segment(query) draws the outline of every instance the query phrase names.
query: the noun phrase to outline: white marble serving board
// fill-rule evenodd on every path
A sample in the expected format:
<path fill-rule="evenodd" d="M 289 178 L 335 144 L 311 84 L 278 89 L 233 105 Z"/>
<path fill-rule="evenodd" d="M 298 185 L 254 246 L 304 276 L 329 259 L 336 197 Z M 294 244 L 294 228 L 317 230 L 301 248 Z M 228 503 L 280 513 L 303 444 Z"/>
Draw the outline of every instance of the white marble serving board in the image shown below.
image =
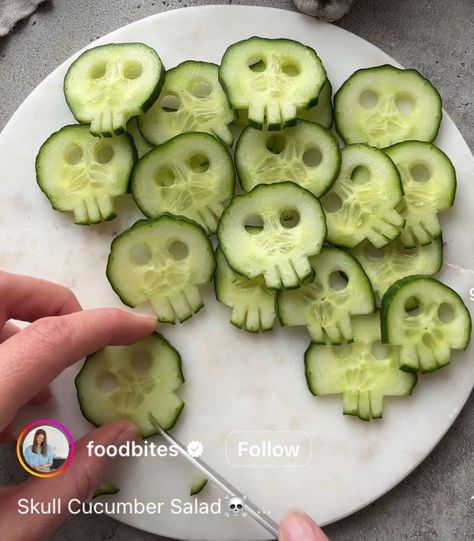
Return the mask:
<path fill-rule="evenodd" d="M 277 329 L 262 336 L 251 335 L 229 325 L 230 310 L 215 301 L 211 286 L 204 290 L 206 307 L 183 325 L 159 327 L 182 354 L 186 382 L 180 394 L 187 404 L 174 432 L 182 440 L 200 439 L 206 448 L 203 458 L 277 520 L 289 509 L 301 508 L 323 524 L 334 521 L 368 504 L 399 482 L 427 456 L 455 419 L 472 389 L 474 378 L 472 349 L 454 354 L 451 366 L 420 379 L 411 399 L 386 398 L 383 420 L 367 423 L 342 415 L 341 397 L 314 398 L 306 388 L 302 357 L 309 340 L 304 329 Z M 105 265 L 111 240 L 139 216 L 127 196 L 120 204 L 119 218 L 105 225 L 85 227 L 73 225 L 72 216 L 54 212 L 35 183 L 34 160 L 40 145 L 52 132 L 74 120 L 63 99 L 62 84 L 70 59 L 45 79 L 16 112 L 0 137 L 0 159 L 2 190 L 0 201 L 0 266 L 9 271 L 29 274 L 57 281 L 73 289 L 85 308 L 122 305 L 105 278 Z M 362 39 L 339 28 L 296 13 L 274 9 L 234 6 L 208 6 L 167 12 L 139 21 L 99 39 L 90 46 L 111 42 L 142 41 L 155 48 L 168 68 L 188 59 L 204 60 L 218 63 L 228 44 L 254 35 L 294 38 L 317 49 L 335 89 L 357 68 L 396 62 L 383 52 Z M 464 140 L 449 117 L 445 113 L 437 143 L 450 157 L 456 166 L 459 184 L 455 207 L 443 215 L 445 262 L 440 278 L 457 290 L 472 310 L 469 292 L 474 282 L 474 251 L 470 222 L 474 205 L 474 160 Z M 312 458 L 306 466 L 247 468 L 231 466 L 226 460 L 224 445 L 228 433 L 239 430 L 304 431 L 312 440 Z M 121 488 L 113 501 L 168 501 L 172 498 L 187 498 L 192 470 L 183 459 L 122 459 L 111 476 Z M 161 515 L 117 516 L 119 520 L 145 530 L 180 539 L 227 541 L 268 539 L 266 532 L 249 518 L 199 515 L 174 515 L 169 512 Z M 56 400 L 44 410 L 26 408 L 20 415 L 18 426 L 39 418 L 52 418 L 68 426 L 76 438 L 91 429 L 78 409 L 73 379 L 80 365 L 67 370 L 53 385 Z M 210 502 L 221 496 L 218 489 L 209 486 L 199 499 Z"/>

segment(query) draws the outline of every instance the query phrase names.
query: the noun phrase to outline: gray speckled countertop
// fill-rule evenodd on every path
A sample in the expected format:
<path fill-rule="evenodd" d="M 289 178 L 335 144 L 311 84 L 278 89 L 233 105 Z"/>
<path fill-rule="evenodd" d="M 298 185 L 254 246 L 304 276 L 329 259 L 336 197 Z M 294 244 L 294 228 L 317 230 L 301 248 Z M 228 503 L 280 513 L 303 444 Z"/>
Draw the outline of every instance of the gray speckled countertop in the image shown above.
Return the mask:
<path fill-rule="evenodd" d="M 417 540 L 467 541 L 474 538 L 474 464 L 474 400 L 472 396 L 450 430 L 433 452 L 412 474 L 382 498 L 355 514 L 324 529 L 332 540 L 368 541 Z M 337 24 L 363 37 L 384 50 L 405 66 L 418 69 L 434 83 L 442 95 L 445 108 L 454 120 L 472 149 L 474 145 L 474 36 L 472 29 L 474 18 L 474 3 L 470 0 L 415 0 L 358 0 L 352 12 Z M 46 4 L 28 20 L 21 22 L 10 36 L 0 40 L 0 129 L 4 126 L 14 111 L 43 78 L 72 54 L 98 37 L 137 19 L 169 9 L 206 4 L 236 4 L 269 6 L 294 10 L 292 0 L 258 1 L 241 1 L 235 0 L 208 2 L 197 0 L 151 1 L 147 0 L 57 0 Z M 51 538 L 56 541 L 94 540 L 139 541 L 159 539 L 155 536 L 131 528 L 107 517 L 86 515 L 68 519 Z M 13 445 L 1 445 L 0 450 L 0 484 L 13 483 L 23 477 L 15 457 Z"/>

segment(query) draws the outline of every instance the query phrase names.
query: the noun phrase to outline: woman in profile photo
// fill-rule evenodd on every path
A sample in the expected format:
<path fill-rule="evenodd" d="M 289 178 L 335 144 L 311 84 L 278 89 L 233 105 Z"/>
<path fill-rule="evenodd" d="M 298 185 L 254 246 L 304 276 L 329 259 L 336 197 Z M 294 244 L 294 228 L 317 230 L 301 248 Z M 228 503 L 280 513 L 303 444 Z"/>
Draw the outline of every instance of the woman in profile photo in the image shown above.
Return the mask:
<path fill-rule="evenodd" d="M 51 448 L 47 443 L 47 436 L 45 430 L 41 429 L 37 429 L 34 435 L 33 444 L 26 448 L 24 455 L 26 462 L 33 468 L 40 471 L 47 470 L 53 465 L 53 452 Z"/>

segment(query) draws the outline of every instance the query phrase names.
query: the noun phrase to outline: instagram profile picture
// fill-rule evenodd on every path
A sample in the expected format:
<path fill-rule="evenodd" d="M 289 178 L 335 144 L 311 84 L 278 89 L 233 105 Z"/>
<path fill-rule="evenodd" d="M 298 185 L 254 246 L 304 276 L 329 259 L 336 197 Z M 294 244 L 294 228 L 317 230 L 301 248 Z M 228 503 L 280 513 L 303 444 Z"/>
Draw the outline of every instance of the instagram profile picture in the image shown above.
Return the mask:
<path fill-rule="evenodd" d="M 43 478 L 54 477 L 64 472 L 69 466 L 72 460 L 74 453 L 74 442 L 70 432 L 64 425 L 52 420 L 41 420 L 32 423 L 23 429 L 17 441 L 16 451 L 18 459 L 23 468 L 32 475 Z"/>

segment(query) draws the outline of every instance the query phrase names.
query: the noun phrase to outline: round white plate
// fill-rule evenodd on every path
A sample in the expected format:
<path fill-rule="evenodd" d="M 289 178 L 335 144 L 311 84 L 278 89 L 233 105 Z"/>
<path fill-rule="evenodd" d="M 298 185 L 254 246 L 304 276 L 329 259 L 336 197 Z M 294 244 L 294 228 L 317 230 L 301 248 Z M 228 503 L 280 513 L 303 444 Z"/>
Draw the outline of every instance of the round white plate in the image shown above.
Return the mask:
<path fill-rule="evenodd" d="M 366 423 L 342 415 L 341 397 L 314 398 L 306 388 L 302 355 L 309 342 L 304 329 L 279 329 L 261 336 L 252 336 L 229 325 L 230 310 L 216 303 L 210 286 L 204 293 L 206 307 L 184 325 L 160 327 L 182 354 L 186 382 L 181 394 L 187 404 L 174 432 L 182 441 L 200 440 L 206 449 L 203 458 L 277 520 L 290 508 L 303 509 L 323 524 L 334 521 L 368 504 L 399 482 L 426 457 L 456 418 L 474 384 L 474 367 L 470 351 L 453 353 L 452 365 L 438 372 L 421 378 L 411 398 L 386 400 L 383 420 Z M 71 216 L 53 211 L 35 183 L 34 160 L 39 146 L 52 132 L 73 121 L 62 94 L 62 81 L 71 59 L 46 78 L 16 112 L 0 137 L 0 159 L 3 189 L 0 201 L 0 267 L 57 281 L 71 287 L 85 307 L 122 306 L 105 278 L 105 264 L 112 238 L 140 216 L 127 197 L 122 203 L 119 218 L 105 225 L 84 227 L 74 225 Z M 255 35 L 297 39 L 317 49 L 335 89 L 357 68 L 396 62 L 373 45 L 341 29 L 295 13 L 258 7 L 209 6 L 167 12 L 133 23 L 93 43 L 141 41 L 155 48 L 168 68 L 190 58 L 218 63 L 228 44 Z M 200 514 L 172 514 L 170 500 L 176 497 L 187 501 L 192 469 L 182 458 L 120 460 L 111 475 L 121 489 L 112 501 L 165 501 L 161 515 L 120 515 L 116 518 L 137 527 L 171 537 L 192 540 L 252 540 L 269 538 L 267 533 L 250 519 Z M 443 215 L 445 258 L 441 279 L 457 290 L 470 307 L 469 289 L 474 286 L 473 237 L 465 233 L 474 205 L 474 160 L 457 128 L 445 113 L 437 143 L 454 161 L 458 175 L 458 195 L 454 208 Z M 229 432 L 246 431 L 304 431 L 312 441 L 312 456 L 304 467 L 233 467 L 226 461 L 225 442 Z M 55 402 L 43 410 L 25 408 L 18 424 L 49 417 L 66 424 L 77 438 L 91 429 L 80 413 L 75 396 L 73 378 L 79 367 L 72 367 L 54 382 Z M 209 485 L 198 501 L 212 502 L 222 496 L 217 489 Z"/>

